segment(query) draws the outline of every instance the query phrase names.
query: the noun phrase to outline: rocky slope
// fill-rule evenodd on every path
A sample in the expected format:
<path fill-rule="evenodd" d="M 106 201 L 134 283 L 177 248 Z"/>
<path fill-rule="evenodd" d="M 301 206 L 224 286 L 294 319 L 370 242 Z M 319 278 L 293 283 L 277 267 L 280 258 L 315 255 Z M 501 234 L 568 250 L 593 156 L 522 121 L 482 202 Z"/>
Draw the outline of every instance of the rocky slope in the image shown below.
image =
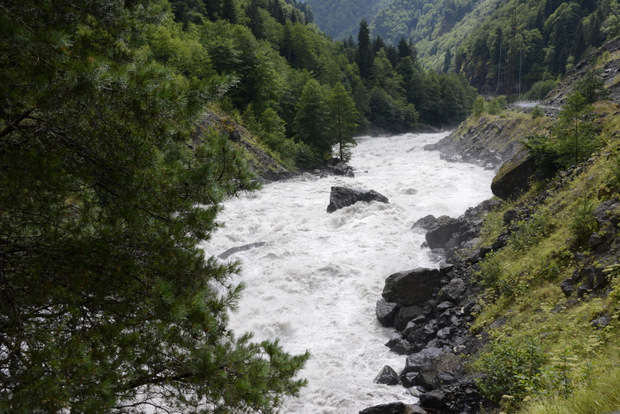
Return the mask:
<path fill-rule="evenodd" d="M 491 412 L 501 406 L 502 410 L 515 412 L 527 406 L 527 412 L 536 412 L 537 400 L 521 401 L 531 390 L 507 387 L 505 400 L 483 398 L 478 381 L 484 381 L 489 375 L 471 368 L 481 352 L 493 353 L 495 345 L 532 342 L 540 356 L 538 371 L 553 374 L 543 382 L 532 382 L 529 388 L 542 387 L 542 403 L 551 406 L 568 403 L 555 397 L 567 383 L 576 398 L 591 391 L 596 408 L 581 408 L 570 412 L 609 412 L 620 407 L 620 393 L 613 391 L 601 396 L 600 389 L 617 389 L 618 361 L 620 302 L 620 228 L 620 144 L 618 137 L 620 108 L 617 103 L 618 55 L 620 43 L 607 44 L 606 49 L 590 56 L 591 62 L 604 63 L 602 72 L 612 101 L 598 104 L 600 133 L 607 145 L 585 162 L 562 171 L 554 178 L 539 182 L 533 188 L 521 185 L 535 170 L 519 141 L 532 132 L 544 130 L 552 120 L 534 121 L 531 116 L 506 112 L 496 117 L 485 116 L 465 123 L 446 139 L 429 149 L 440 149 L 446 158 L 477 163 L 497 170 L 503 162 L 510 161 L 498 176 L 504 180 L 493 192 L 513 202 L 486 202 L 457 219 L 446 217 L 422 219 L 417 225 L 426 229 L 428 246 L 441 249 L 450 263 L 438 269 L 415 269 L 391 275 L 386 281 L 383 293 L 376 306 L 376 315 L 380 323 L 395 329 L 394 337 L 386 344 L 393 351 L 406 356 L 405 368 L 399 373 L 387 366 L 381 371 L 375 381 L 396 386 L 401 385 L 420 398 L 416 406 L 397 403 L 368 408 L 362 414 L 455 413 Z M 572 88 L 570 78 L 554 92 L 546 104 L 560 104 Z M 476 245 L 472 241 L 479 237 L 481 226 L 495 229 Z M 589 66 L 578 65 L 571 77 L 574 82 Z M 585 368 L 597 373 L 586 382 L 581 378 Z M 571 365 L 553 355 L 570 355 Z M 468 247 L 458 255 L 453 249 Z M 511 352 L 522 352 L 518 345 Z M 521 382 L 531 380 L 522 376 Z"/>

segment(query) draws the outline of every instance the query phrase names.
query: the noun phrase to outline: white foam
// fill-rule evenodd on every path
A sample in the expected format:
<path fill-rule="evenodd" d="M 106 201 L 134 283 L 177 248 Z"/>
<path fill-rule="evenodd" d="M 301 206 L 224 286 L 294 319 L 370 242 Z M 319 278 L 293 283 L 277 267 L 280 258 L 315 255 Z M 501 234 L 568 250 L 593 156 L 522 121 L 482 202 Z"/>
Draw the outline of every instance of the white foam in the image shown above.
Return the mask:
<path fill-rule="evenodd" d="M 228 260 L 241 259 L 243 268 L 240 278 L 247 286 L 237 312 L 231 316 L 231 327 L 238 333 L 252 331 L 257 340 L 280 338 L 282 346 L 290 353 L 301 353 L 308 349 L 312 355 L 301 375 L 310 382 L 299 398 L 288 400 L 280 412 L 302 414 L 357 412 L 372 405 L 396 401 L 416 402 L 401 386 L 390 387 L 373 383 L 373 379 L 386 364 L 398 371 L 403 368 L 405 357 L 392 354 L 384 344 L 393 332 L 380 326 L 375 317 L 375 303 L 380 298 L 385 278 L 395 272 L 422 266 L 434 266 L 421 246 L 424 240 L 423 233 L 409 229 L 415 221 L 428 214 L 457 216 L 492 195 L 489 188 L 493 173 L 472 165 L 447 163 L 439 158 L 439 153 L 422 150 L 424 145 L 438 141 L 446 133 L 436 134 L 408 134 L 392 137 L 360 138 L 351 162 L 355 169 L 356 178 L 330 177 L 317 180 L 299 179 L 266 185 L 260 192 L 231 199 L 218 219 L 226 223 L 204 247 L 208 254 L 215 256 L 234 246 L 265 241 L 262 246 L 233 254 Z M 373 189 L 389 198 L 391 204 L 361 203 L 330 213 L 326 212 L 330 191 L 334 185 Z"/>

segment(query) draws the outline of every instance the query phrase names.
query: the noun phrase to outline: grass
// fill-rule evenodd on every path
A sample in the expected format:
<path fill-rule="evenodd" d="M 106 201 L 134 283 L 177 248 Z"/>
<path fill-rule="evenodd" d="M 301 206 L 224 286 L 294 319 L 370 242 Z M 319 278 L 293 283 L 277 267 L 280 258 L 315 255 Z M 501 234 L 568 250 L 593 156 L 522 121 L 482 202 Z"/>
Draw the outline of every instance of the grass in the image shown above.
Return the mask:
<path fill-rule="evenodd" d="M 587 199 L 595 206 L 617 193 L 619 189 L 608 190 L 612 166 L 620 152 L 620 138 L 613 132 L 620 130 L 620 117 L 610 116 L 618 110 L 616 104 L 603 104 L 596 107 L 604 115 L 601 119 L 603 136 L 607 137 L 607 145 L 594 156 L 571 181 L 559 187 L 557 180 L 538 184 L 515 201 L 503 203 L 499 209 L 487 215 L 482 232 L 483 245 L 490 245 L 503 229 L 503 215 L 507 210 L 527 205 L 545 189 L 551 188 L 551 195 L 540 208 L 548 213 L 539 217 L 547 231 L 540 231 L 532 224 L 520 223 L 522 228 L 513 239 L 508 246 L 492 255 L 488 264 L 481 263 L 481 272 L 488 272 L 487 282 L 492 282 L 481 300 L 483 307 L 471 328 L 474 333 L 487 332 L 492 340 L 486 352 L 492 352 L 494 345 L 507 341 L 535 341 L 548 357 L 542 365 L 540 376 L 523 400 L 507 398 L 510 404 L 503 407 L 507 412 L 543 414 L 592 414 L 610 412 L 620 409 L 620 279 L 619 252 L 598 258 L 587 249 L 587 244 L 579 246 L 575 243 L 576 235 L 570 226 L 580 205 Z M 566 298 L 560 288 L 561 281 L 571 276 L 575 270 L 584 265 L 575 260 L 575 252 L 583 252 L 587 265 L 610 268 L 611 287 L 607 291 L 589 294 L 581 298 L 574 297 Z M 611 315 L 612 323 L 603 329 L 592 327 L 592 321 L 604 314 Z M 494 323 L 501 318 L 503 324 Z"/>

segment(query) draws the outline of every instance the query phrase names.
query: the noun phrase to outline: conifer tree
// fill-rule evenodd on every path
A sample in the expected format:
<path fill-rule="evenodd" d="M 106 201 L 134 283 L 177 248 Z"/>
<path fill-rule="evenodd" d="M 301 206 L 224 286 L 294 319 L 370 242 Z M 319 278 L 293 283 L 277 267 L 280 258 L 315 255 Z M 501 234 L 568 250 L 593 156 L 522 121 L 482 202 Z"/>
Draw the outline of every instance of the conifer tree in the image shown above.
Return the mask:
<path fill-rule="evenodd" d="M 329 118 L 329 114 L 327 109 L 328 97 L 323 87 L 314 79 L 309 79 L 304 86 L 302 93 L 297 105 L 297 112 L 295 118 L 295 123 L 297 138 L 309 145 L 315 150 L 318 156 L 325 159 L 331 155 L 331 149 L 334 142 L 330 133 Z"/>
<path fill-rule="evenodd" d="M 350 95 L 346 90 L 341 83 L 337 83 L 332 89 L 329 101 L 330 119 L 333 140 L 338 146 L 340 160 L 347 161 L 350 157 L 350 147 L 355 146 L 357 142 L 353 139 L 353 135 L 358 125 L 357 122 L 359 116 L 354 103 Z"/>
<path fill-rule="evenodd" d="M 358 35 L 358 47 L 356 57 L 356 62 L 358 65 L 360 72 L 360 76 L 365 79 L 370 78 L 374 56 L 373 49 L 370 38 L 370 32 L 366 21 L 362 20 L 360 23 L 360 27 Z"/>
<path fill-rule="evenodd" d="M 14 413 L 58 413 L 141 412 L 153 408 L 169 412 L 273 412 L 286 394 L 295 394 L 303 382 L 293 378 L 307 357 L 286 355 L 277 342 L 252 343 L 249 335 L 235 336 L 228 327 L 228 311 L 234 307 L 240 291 L 229 279 L 239 265 L 220 263 L 198 247 L 219 225 L 214 221 L 222 199 L 240 190 L 253 188 L 251 177 L 229 140 L 215 133 L 191 140 L 190 132 L 211 94 L 208 85 L 217 79 L 190 80 L 151 59 L 145 33 L 149 25 L 162 21 L 167 4 L 145 1 L 38 0 L 34 2 L 3 2 L 0 17 L 0 188 L 0 411 Z"/>

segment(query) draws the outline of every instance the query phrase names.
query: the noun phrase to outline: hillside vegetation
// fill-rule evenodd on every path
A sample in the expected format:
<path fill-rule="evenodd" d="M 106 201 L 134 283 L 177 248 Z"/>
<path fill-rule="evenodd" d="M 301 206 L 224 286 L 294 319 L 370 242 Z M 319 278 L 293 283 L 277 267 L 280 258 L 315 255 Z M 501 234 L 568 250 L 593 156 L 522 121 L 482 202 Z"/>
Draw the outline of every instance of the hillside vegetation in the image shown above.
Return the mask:
<path fill-rule="evenodd" d="M 484 94 L 521 94 L 533 88 L 530 97 L 540 99 L 553 87 L 555 80 L 569 70 L 591 50 L 620 34 L 620 9 L 617 0 L 587 1 L 481 0 L 394 0 L 381 8 L 376 14 L 365 16 L 370 25 L 372 35 L 379 37 L 387 44 L 396 45 L 402 37 L 412 43 L 417 51 L 420 62 L 426 68 L 442 72 L 454 71 L 465 74 L 470 83 Z M 344 8 L 336 4 L 352 5 L 352 1 L 332 1 L 330 20 L 343 22 L 342 26 L 351 27 L 352 14 L 336 14 Z M 321 26 L 321 16 L 316 19 Z"/>
<path fill-rule="evenodd" d="M 471 361 L 470 369 L 480 375 L 477 383 L 482 394 L 500 404 L 504 412 L 543 413 L 605 413 L 620 409 L 620 267 L 619 261 L 620 187 L 620 105 L 605 98 L 609 86 L 617 87 L 617 80 L 606 85 L 599 76 L 575 81 L 563 92 L 568 96 L 557 117 L 547 118 L 539 110 L 527 116 L 538 126 L 537 131 L 516 134 L 524 142 L 535 165 L 529 188 L 505 195 L 502 205 L 485 219 L 481 246 L 506 246 L 489 252 L 477 267 L 476 278 L 485 289 L 479 300 L 479 311 L 471 331 L 490 341 L 480 354 Z M 523 118 L 524 114 L 502 111 L 499 116 L 509 122 Z M 617 64 L 618 58 L 606 55 L 596 63 L 602 67 Z M 597 91 L 588 98 L 586 91 Z"/>

